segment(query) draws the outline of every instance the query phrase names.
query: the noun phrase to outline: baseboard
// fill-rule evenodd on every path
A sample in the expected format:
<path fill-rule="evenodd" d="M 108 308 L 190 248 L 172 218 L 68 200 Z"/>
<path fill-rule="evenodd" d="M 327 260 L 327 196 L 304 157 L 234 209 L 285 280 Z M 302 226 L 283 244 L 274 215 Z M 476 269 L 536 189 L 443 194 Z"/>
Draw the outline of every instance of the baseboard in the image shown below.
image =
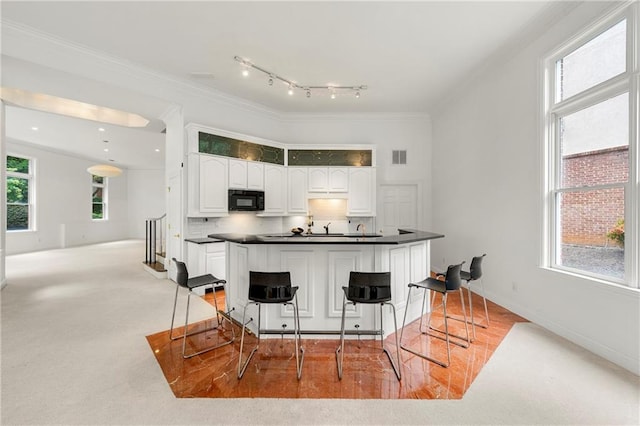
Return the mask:
<path fill-rule="evenodd" d="M 530 321 L 565 339 L 631 372 L 636 375 L 640 376 L 640 360 L 634 359 L 619 352 L 588 337 L 569 329 L 555 321 L 551 321 L 535 312 L 517 303 L 513 303 L 509 300 L 505 300 L 493 293 L 487 292 L 486 297 L 493 302 Z"/>

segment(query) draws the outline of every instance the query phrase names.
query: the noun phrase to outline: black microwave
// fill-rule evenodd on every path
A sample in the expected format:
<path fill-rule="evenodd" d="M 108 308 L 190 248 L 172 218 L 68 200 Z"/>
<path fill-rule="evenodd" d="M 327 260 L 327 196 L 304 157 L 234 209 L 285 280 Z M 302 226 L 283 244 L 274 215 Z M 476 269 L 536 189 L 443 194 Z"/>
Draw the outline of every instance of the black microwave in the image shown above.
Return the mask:
<path fill-rule="evenodd" d="M 228 190 L 228 211 L 264 211 L 264 191 L 235 190 Z"/>

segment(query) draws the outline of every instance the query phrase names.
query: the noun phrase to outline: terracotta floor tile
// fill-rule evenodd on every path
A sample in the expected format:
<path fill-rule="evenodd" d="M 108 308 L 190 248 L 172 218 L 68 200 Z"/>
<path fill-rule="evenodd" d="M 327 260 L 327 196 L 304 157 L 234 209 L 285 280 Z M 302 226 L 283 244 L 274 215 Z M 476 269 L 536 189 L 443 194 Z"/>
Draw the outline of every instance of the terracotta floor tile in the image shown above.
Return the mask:
<path fill-rule="evenodd" d="M 182 359 L 182 340 L 170 341 L 168 329 L 146 337 L 175 396 L 182 398 L 196 397 L 223 398 L 255 397 L 268 398 L 334 398 L 357 399 L 458 399 L 462 397 L 514 323 L 527 321 L 492 302 L 488 302 L 490 325 L 488 329 L 476 327 L 476 339 L 467 349 L 451 344 L 451 367 L 444 368 L 405 351 L 400 350 L 402 379 L 398 382 L 386 355 L 382 352 L 379 340 L 346 341 L 342 381 L 338 379 L 335 350 L 339 344 L 339 339 L 321 339 L 303 338 L 302 343 L 305 350 L 302 378 L 297 381 L 293 339 L 264 338 L 241 380 L 237 380 L 237 373 L 241 331 L 236 327 L 236 341 L 231 344 L 186 360 Z M 419 329 L 419 319 L 406 326 L 403 335 L 403 344 L 439 359 L 446 359 L 446 342 L 422 334 Z M 211 331 L 188 338 L 187 352 L 223 341 L 230 332 Z M 448 302 L 448 312 L 452 315 L 461 315 L 459 298 L 451 295 Z M 464 323 L 460 321 L 449 321 L 451 333 L 464 333 Z M 433 326 L 442 328 L 443 318 L 436 308 L 431 320 Z M 395 336 L 391 335 L 385 341 L 386 346 L 395 358 Z M 192 325 L 189 332 L 214 325 L 211 320 Z M 245 338 L 245 357 L 249 352 L 255 337 Z M 482 306 L 482 299 L 474 294 L 473 301 L 475 309 Z M 224 304 L 224 297 L 218 292 L 219 308 Z M 212 296 L 208 293 L 204 298 L 213 304 Z M 484 320 L 476 316 L 476 322 Z M 423 331 L 427 328 L 424 320 Z"/>

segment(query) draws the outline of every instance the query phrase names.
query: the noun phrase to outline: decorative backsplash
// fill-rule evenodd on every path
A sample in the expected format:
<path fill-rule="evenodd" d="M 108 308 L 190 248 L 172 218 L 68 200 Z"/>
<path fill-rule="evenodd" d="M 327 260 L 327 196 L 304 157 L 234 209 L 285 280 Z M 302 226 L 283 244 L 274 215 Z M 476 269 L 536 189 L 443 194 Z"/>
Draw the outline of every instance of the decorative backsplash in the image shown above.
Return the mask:
<path fill-rule="evenodd" d="M 291 149 L 288 152 L 288 166 L 370 166 L 372 165 L 372 150 L 313 150 Z"/>
<path fill-rule="evenodd" d="M 199 132 L 198 144 L 200 153 L 206 153 L 246 160 L 263 162 L 275 164 L 284 165 L 285 153 L 284 149 L 221 136 Z"/>

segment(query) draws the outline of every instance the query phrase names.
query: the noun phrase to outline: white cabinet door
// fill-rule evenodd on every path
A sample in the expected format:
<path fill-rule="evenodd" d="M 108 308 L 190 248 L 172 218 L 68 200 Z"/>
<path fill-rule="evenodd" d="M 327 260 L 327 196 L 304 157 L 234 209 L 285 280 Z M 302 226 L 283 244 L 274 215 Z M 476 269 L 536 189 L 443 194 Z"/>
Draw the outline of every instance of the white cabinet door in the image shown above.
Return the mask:
<path fill-rule="evenodd" d="M 285 166 L 266 164 L 264 167 L 265 210 L 264 208 L 264 214 L 284 214 L 286 210 L 287 185 L 286 170 Z"/>
<path fill-rule="evenodd" d="M 220 279 L 225 279 L 226 275 L 225 260 L 225 253 L 224 252 L 220 253 L 213 253 L 207 254 L 206 259 L 206 267 L 207 273 L 211 274 Z"/>
<path fill-rule="evenodd" d="M 308 167 L 308 192 L 328 192 L 328 181 L 329 183 L 328 169 L 325 167 Z"/>
<path fill-rule="evenodd" d="M 307 199 L 307 168 L 301 167 L 290 167 L 288 170 L 288 214 L 301 214 L 306 215 L 308 210 Z"/>
<path fill-rule="evenodd" d="M 375 168 L 369 167 L 349 168 L 348 215 L 353 216 L 375 216 L 375 190 L 376 186 L 375 179 L 376 179 Z"/>
<path fill-rule="evenodd" d="M 234 189 L 247 189 L 247 162 L 242 160 L 229 159 L 229 188 Z"/>
<path fill-rule="evenodd" d="M 212 213 L 228 213 L 228 193 L 227 189 L 228 165 L 228 160 L 223 158 L 201 154 L 199 157 L 199 211 L 201 214 Z"/>
<path fill-rule="evenodd" d="M 264 163 L 250 161 L 252 162 L 247 162 L 247 189 L 252 190 L 256 190 L 263 191 L 265 187 L 264 184 Z"/>
<path fill-rule="evenodd" d="M 348 192 L 348 187 L 349 177 L 347 168 L 328 168 L 328 192 Z"/>

